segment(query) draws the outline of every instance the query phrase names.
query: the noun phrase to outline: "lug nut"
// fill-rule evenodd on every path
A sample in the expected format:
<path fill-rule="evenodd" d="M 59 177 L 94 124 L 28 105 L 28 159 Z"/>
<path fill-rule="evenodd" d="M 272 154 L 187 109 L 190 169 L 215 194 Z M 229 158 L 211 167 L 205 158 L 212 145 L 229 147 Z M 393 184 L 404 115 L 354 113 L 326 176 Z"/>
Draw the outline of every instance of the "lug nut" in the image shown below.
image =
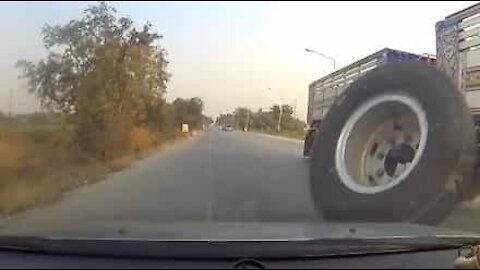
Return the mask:
<path fill-rule="evenodd" d="M 379 153 L 378 152 L 377 157 L 379 160 L 383 160 L 385 156 L 383 153 Z"/>
<path fill-rule="evenodd" d="M 379 177 L 383 177 L 384 173 L 384 170 L 380 169 L 378 169 L 376 173 L 377 176 Z"/>

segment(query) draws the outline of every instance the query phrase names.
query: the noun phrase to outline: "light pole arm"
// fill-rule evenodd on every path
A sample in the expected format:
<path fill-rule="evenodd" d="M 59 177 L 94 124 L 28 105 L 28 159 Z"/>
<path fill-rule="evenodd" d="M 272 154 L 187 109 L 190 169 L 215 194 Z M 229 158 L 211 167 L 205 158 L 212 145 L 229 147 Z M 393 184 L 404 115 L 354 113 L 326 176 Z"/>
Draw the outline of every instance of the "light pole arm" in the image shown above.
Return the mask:
<path fill-rule="evenodd" d="M 305 51 L 308 52 L 316 54 L 322 57 L 332 61 L 333 65 L 333 71 L 337 70 L 336 69 L 336 60 L 332 57 L 316 51 L 314 50 L 313 50 L 306 48 Z"/>
<path fill-rule="evenodd" d="M 328 59 L 332 61 L 333 63 L 333 71 L 336 71 L 336 63 L 335 59 L 329 56 L 319 53 L 318 54 L 322 56 L 323 56 L 323 57 Z"/>

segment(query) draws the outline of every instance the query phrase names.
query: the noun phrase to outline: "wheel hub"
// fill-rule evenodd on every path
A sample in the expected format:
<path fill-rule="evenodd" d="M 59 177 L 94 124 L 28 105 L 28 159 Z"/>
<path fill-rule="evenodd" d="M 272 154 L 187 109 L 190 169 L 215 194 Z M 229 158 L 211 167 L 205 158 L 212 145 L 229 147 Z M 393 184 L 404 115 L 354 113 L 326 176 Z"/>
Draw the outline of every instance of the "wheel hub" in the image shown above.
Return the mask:
<path fill-rule="evenodd" d="M 360 105 L 360 107 L 351 114 L 341 132 L 337 145 L 335 158 L 336 168 L 341 181 L 350 189 L 359 193 L 376 193 L 384 191 L 398 184 L 406 178 L 416 165 L 424 149 L 427 137 L 428 125 L 425 112 L 417 100 L 407 95 L 397 94 L 390 94 L 376 97 Z"/>
<path fill-rule="evenodd" d="M 395 173 L 396 169 L 399 164 L 403 165 L 412 162 L 415 155 L 415 151 L 410 145 L 403 143 L 404 144 L 397 145 L 391 149 L 389 151 L 386 156 L 384 164 L 385 170 L 389 177 L 393 177 Z"/>

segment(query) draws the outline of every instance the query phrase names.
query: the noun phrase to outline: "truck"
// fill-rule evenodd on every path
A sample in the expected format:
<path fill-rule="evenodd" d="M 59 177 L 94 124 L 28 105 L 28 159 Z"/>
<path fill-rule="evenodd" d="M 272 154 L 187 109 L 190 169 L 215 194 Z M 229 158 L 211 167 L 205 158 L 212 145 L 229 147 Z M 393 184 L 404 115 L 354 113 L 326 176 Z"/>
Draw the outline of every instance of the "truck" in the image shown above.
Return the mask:
<path fill-rule="evenodd" d="M 410 222 L 424 224 L 437 224 L 443 221 L 459 203 L 471 200 L 480 193 L 480 177 L 477 177 L 480 121 L 480 3 L 446 17 L 435 24 L 436 38 L 436 55 L 416 54 L 385 48 L 337 71 L 311 83 L 309 87 L 307 120 L 309 129 L 305 138 L 303 154 L 310 157 L 310 188 L 316 208 L 325 219 L 337 221 Z"/>
<path fill-rule="evenodd" d="M 419 55 L 398 50 L 385 48 L 379 51 L 361 59 L 337 71 L 311 83 L 308 89 L 308 96 L 307 119 L 308 128 L 304 143 L 304 149 L 303 153 L 305 157 L 309 157 L 312 146 L 314 134 L 329 110 L 331 106 L 340 94 L 355 80 L 369 71 L 377 67 L 388 63 L 410 61 L 419 61 L 434 65 L 436 62 L 436 57 L 432 55 L 426 54 Z"/>

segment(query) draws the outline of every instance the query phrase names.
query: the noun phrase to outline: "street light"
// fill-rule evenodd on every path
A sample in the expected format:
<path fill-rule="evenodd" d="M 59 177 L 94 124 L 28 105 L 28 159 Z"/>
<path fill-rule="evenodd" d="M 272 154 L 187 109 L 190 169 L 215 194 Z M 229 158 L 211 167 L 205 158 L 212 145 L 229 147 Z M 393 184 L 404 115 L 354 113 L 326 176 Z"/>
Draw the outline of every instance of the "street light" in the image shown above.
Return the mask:
<path fill-rule="evenodd" d="M 337 70 L 336 69 L 336 62 L 334 58 L 326 55 L 322 53 L 316 51 L 308 48 L 306 48 L 305 51 L 307 52 L 316 54 L 320 56 L 328 59 L 332 61 L 333 63 L 333 71 Z"/>
<path fill-rule="evenodd" d="M 277 126 L 277 131 L 280 132 L 281 132 L 281 122 L 283 114 L 283 110 L 281 98 L 279 98 L 279 116 Z M 269 87 L 267 92 L 272 93 L 271 89 Z"/>

